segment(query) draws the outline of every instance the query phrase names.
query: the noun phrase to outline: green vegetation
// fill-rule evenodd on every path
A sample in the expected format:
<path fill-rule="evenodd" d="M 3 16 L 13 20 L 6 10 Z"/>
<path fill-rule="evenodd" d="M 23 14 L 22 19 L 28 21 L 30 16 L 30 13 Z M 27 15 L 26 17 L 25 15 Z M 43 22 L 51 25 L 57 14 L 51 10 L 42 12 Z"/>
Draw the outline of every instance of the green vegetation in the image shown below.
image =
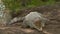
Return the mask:
<path fill-rule="evenodd" d="M 11 10 L 16 11 L 22 8 L 29 7 L 39 6 L 46 5 L 52 5 L 56 3 L 56 1 L 58 2 L 60 0 L 4 0 L 3 1 L 7 8 L 9 8 Z"/>

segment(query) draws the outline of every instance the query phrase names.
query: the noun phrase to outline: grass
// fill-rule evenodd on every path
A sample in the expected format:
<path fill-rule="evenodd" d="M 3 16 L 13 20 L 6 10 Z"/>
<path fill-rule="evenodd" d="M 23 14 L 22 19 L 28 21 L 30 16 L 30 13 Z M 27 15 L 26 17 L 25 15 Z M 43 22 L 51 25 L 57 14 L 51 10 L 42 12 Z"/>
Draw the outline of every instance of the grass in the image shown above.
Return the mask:
<path fill-rule="evenodd" d="M 6 6 L 8 8 L 11 10 L 18 11 L 15 9 L 19 9 L 27 7 L 27 8 L 30 7 L 40 6 L 45 5 L 53 5 L 57 2 L 54 0 L 49 0 L 44 2 L 41 0 L 31 0 L 31 2 L 27 1 L 29 2 L 25 2 L 29 4 L 25 4 L 27 5 L 23 7 L 21 4 L 21 0 L 3 0 L 3 2 Z"/>

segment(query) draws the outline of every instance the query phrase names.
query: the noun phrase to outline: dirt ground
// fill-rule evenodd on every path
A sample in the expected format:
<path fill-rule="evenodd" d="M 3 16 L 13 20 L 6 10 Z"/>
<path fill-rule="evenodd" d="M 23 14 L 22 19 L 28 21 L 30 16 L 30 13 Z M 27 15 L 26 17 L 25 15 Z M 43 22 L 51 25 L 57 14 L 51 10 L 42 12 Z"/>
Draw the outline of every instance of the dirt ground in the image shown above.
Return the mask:
<path fill-rule="evenodd" d="M 46 25 L 43 30 L 48 32 L 52 34 L 60 34 L 60 5 L 56 5 L 52 6 L 43 6 L 31 8 L 28 8 L 20 10 L 21 11 L 17 14 L 15 15 L 17 16 L 21 16 L 19 15 L 24 16 L 27 14 L 32 11 L 36 11 L 41 13 L 47 18 L 51 20 L 48 22 L 46 22 Z M 35 29 L 27 28 L 21 28 L 21 24 L 20 26 L 21 23 L 17 23 L 9 26 L 4 27 L 0 27 L 0 34 L 45 34 L 42 32 L 40 32 Z"/>

